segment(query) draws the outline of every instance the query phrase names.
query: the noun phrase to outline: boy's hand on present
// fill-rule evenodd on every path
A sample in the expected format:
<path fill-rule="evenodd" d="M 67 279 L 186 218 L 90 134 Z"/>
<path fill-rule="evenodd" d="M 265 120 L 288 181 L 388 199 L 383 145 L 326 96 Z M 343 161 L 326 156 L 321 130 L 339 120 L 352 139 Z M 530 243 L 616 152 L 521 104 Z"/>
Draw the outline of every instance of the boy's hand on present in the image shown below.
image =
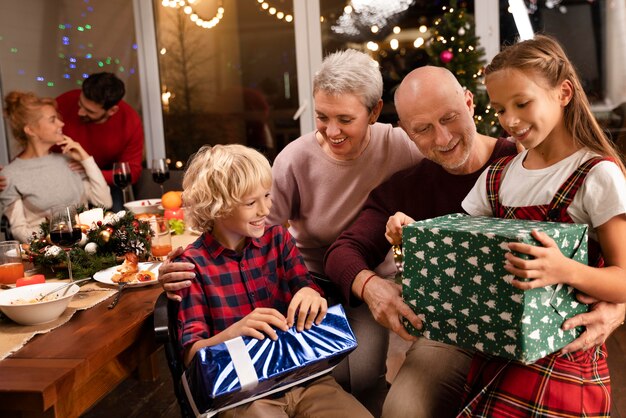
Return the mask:
<path fill-rule="evenodd" d="M 261 340 L 265 339 L 265 335 L 269 336 L 273 341 L 278 339 L 277 333 L 273 327 L 286 331 L 288 328 L 286 318 L 280 312 L 273 308 L 255 308 L 252 312 L 239 321 L 229 327 L 223 331 L 225 340 L 235 338 L 241 336 L 249 336 Z"/>
<path fill-rule="evenodd" d="M 562 253 L 554 240 L 543 232 L 533 229 L 531 235 L 540 242 L 542 246 L 538 246 L 516 242 L 512 242 L 508 244 L 510 250 L 531 256 L 531 259 L 523 259 L 509 252 L 505 254 L 506 261 L 504 267 L 507 271 L 518 277 L 526 279 L 534 279 L 527 281 L 513 280 L 512 285 L 517 288 L 523 290 L 542 287 L 558 283 L 563 283 L 568 284 L 568 279 L 573 276 L 572 268 L 577 262 L 566 257 Z"/>
<path fill-rule="evenodd" d="M 422 322 L 413 311 L 403 300 L 401 294 L 401 286 L 392 281 L 376 276 L 370 279 L 363 292 L 363 300 L 368 306 L 375 320 L 380 324 L 391 330 L 407 341 L 414 341 L 418 338 L 409 334 L 402 323 L 402 318 L 406 318 L 416 329 L 422 329 Z"/>
<path fill-rule="evenodd" d="M 392 216 L 390 217 L 386 225 L 386 229 L 385 236 L 389 242 L 393 245 L 402 245 L 402 227 L 409 224 L 414 222 L 414 219 L 405 214 L 401 212 L 397 212 Z"/>
<path fill-rule="evenodd" d="M 314 322 L 319 325 L 325 316 L 327 311 L 327 301 L 316 291 L 309 287 L 304 287 L 297 292 L 293 297 L 289 305 L 287 315 L 287 325 L 290 327 L 294 325 L 296 314 L 298 318 L 296 328 L 298 332 L 311 328 Z"/>
<path fill-rule="evenodd" d="M 626 305 L 607 302 L 597 300 L 583 293 L 577 293 L 577 298 L 580 302 L 591 305 L 589 312 L 579 314 L 566 320 L 562 325 L 562 329 L 566 331 L 583 325 L 586 329 L 581 333 L 579 337 L 563 348 L 561 349 L 560 353 L 574 352 L 580 350 L 585 350 L 603 344 L 613 331 L 625 323 Z"/>
<path fill-rule="evenodd" d="M 166 260 L 163 262 L 159 268 L 158 281 L 166 292 L 168 298 L 175 301 L 180 302 L 182 298 L 175 292 L 185 288 L 191 286 L 191 279 L 195 278 L 195 274 L 193 271 L 195 267 L 192 263 L 180 262 L 172 262 L 171 260 L 177 257 L 183 253 L 183 247 L 178 247 L 169 253 Z"/>

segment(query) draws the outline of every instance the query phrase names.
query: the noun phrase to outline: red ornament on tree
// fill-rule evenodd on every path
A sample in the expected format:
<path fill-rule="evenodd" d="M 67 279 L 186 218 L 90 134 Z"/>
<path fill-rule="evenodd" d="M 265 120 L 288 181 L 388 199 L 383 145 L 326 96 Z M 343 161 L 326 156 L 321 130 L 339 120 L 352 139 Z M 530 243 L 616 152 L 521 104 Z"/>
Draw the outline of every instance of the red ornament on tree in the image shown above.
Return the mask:
<path fill-rule="evenodd" d="M 451 51 L 447 50 L 445 50 L 440 53 L 440 60 L 445 64 L 449 63 L 454 57 L 454 55 Z"/>

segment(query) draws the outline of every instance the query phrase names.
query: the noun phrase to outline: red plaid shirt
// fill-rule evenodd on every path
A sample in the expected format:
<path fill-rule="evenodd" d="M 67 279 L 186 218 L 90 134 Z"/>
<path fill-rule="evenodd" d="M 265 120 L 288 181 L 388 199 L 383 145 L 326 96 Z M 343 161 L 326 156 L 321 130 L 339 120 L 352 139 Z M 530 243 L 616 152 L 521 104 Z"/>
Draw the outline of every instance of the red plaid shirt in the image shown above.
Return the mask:
<path fill-rule="evenodd" d="M 257 239 L 248 238 L 243 253 L 239 254 L 222 246 L 210 233 L 205 233 L 192 244 L 187 247 L 182 255 L 176 260 L 195 264 L 196 277 L 189 288 L 178 291 L 182 298 L 178 313 L 178 340 L 183 348 L 197 341 L 208 338 L 222 331 L 243 318 L 258 307 L 274 308 L 285 315 L 292 296 L 303 287 L 310 287 L 322 294 L 321 290 L 313 281 L 295 244 L 295 240 L 283 226 L 272 226 L 266 228 L 264 235 Z"/>

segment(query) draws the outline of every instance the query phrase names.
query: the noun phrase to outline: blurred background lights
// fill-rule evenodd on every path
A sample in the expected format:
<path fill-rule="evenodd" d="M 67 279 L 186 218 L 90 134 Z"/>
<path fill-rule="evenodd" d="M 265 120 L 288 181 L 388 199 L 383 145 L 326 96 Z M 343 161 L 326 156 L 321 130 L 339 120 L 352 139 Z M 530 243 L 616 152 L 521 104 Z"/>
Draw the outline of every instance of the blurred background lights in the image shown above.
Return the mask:
<path fill-rule="evenodd" d="M 394 16 L 408 9 L 415 0 L 387 0 L 383 1 L 377 0 L 351 0 L 349 9 L 345 7 L 342 15 L 337 19 L 336 24 L 331 27 L 332 31 L 339 34 L 356 35 L 360 34 L 359 28 L 375 26 L 379 28 L 386 27 L 389 21 Z"/>
<path fill-rule="evenodd" d="M 366 44 L 367 48 L 372 51 L 377 51 L 379 48 L 378 44 L 374 42 L 371 41 Z"/>

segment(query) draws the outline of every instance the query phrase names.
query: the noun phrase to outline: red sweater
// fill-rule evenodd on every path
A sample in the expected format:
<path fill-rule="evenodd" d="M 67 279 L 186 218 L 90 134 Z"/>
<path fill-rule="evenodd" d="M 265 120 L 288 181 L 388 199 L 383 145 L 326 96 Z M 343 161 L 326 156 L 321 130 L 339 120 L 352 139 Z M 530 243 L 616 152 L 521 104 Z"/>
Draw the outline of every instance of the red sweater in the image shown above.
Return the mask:
<path fill-rule="evenodd" d="M 108 184 L 113 184 L 112 166 L 114 162 L 128 162 L 131 170 L 132 184 L 136 182 L 141 174 L 144 143 L 144 135 L 141 120 L 138 114 L 123 100 L 118 104 L 119 110 L 104 123 L 83 123 L 78 116 L 78 103 L 81 90 L 77 89 L 65 93 L 57 97 L 58 110 L 65 125 L 63 129 L 64 134 L 79 142 L 88 154 L 93 156 L 104 177 Z"/>
<path fill-rule="evenodd" d="M 425 158 L 414 167 L 399 172 L 373 190 L 366 201 L 361 212 L 352 225 L 339 236 L 326 253 L 324 262 L 325 272 L 341 291 L 346 301 L 356 306 L 362 302 L 353 297 L 351 290 L 353 281 L 359 272 L 368 269 L 373 269 L 382 262 L 391 247 L 384 235 L 388 218 L 398 211 L 402 212 L 416 220 L 422 220 L 453 213 L 463 212 L 461 202 L 474 185 L 479 176 L 490 163 L 498 158 L 516 153 L 515 145 L 505 139 L 499 139 L 487 164 L 472 174 L 462 175 L 454 175 L 447 172 L 439 165 Z"/>

